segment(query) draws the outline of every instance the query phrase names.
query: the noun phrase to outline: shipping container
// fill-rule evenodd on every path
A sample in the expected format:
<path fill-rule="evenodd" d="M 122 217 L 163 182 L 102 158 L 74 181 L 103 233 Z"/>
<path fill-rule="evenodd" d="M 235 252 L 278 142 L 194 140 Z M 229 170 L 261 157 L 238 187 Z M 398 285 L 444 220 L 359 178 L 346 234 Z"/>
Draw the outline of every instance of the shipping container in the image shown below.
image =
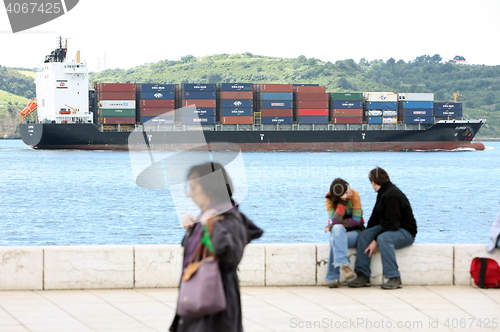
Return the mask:
<path fill-rule="evenodd" d="M 172 101 L 175 97 L 175 92 L 163 91 L 151 92 L 145 91 L 147 92 L 140 92 L 139 95 L 139 99 L 172 99 Z"/>
<path fill-rule="evenodd" d="M 253 124 L 254 122 L 254 117 L 252 116 L 222 116 L 221 119 L 221 123 L 224 124 Z"/>
<path fill-rule="evenodd" d="M 222 107 L 226 108 L 228 107 L 249 108 L 253 107 L 253 99 L 239 99 L 235 100 L 229 99 L 225 99 L 220 101 L 221 108 Z"/>
<path fill-rule="evenodd" d="M 136 107 L 136 101 L 134 100 L 100 100 L 98 105 L 100 108 L 109 109 L 117 108 L 126 109 L 135 109 Z"/>
<path fill-rule="evenodd" d="M 334 117 L 333 119 L 332 117 L 332 122 L 336 124 L 362 124 L 363 122 L 363 118 L 361 117 Z"/>
<path fill-rule="evenodd" d="M 434 107 L 434 102 L 432 101 L 401 101 L 403 102 L 399 102 L 399 108 L 406 109 L 406 108 L 411 109 L 433 109 Z"/>
<path fill-rule="evenodd" d="M 296 112 L 297 116 L 301 117 L 304 116 L 328 116 L 329 114 L 329 109 L 327 108 L 325 109 L 296 109 Z"/>
<path fill-rule="evenodd" d="M 328 116 L 301 116 L 297 117 L 297 120 L 299 124 L 328 124 Z"/>
<path fill-rule="evenodd" d="M 259 95 L 260 100 L 264 101 L 265 100 L 293 100 L 293 93 L 277 92 L 261 92 Z"/>
<path fill-rule="evenodd" d="M 435 109 L 434 111 L 434 115 L 437 117 L 461 117 L 462 115 L 462 110 L 460 109 Z"/>
<path fill-rule="evenodd" d="M 135 124 L 136 122 L 136 118 L 135 116 L 133 117 L 103 117 L 99 118 L 101 119 L 100 123 L 105 124 Z"/>
<path fill-rule="evenodd" d="M 174 84 L 138 84 L 138 90 L 142 92 L 173 92 L 177 91 L 177 86 Z"/>
<path fill-rule="evenodd" d="M 260 108 L 262 109 L 277 108 L 281 108 L 286 109 L 293 108 L 293 101 L 287 100 L 283 101 L 261 101 L 260 104 Z"/>
<path fill-rule="evenodd" d="M 200 116 L 216 116 L 216 108 L 199 108 L 188 107 L 180 109 L 183 115 L 186 116 L 190 116 L 194 117 L 195 115 Z"/>
<path fill-rule="evenodd" d="M 182 102 L 182 106 L 184 107 L 193 105 L 194 107 L 199 108 L 212 108 L 216 107 L 217 102 L 216 99 L 201 99 L 195 100 L 197 99 L 189 99 L 187 100 L 183 100 Z"/>
<path fill-rule="evenodd" d="M 167 113 L 171 112 L 173 113 L 175 108 L 149 107 L 147 108 L 142 108 L 138 109 L 137 113 L 141 116 L 160 116 Z"/>
<path fill-rule="evenodd" d="M 404 109 L 403 111 L 403 115 L 406 116 L 432 116 L 434 110 L 432 109 Z"/>
<path fill-rule="evenodd" d="M 102 92 L 135 92 L 136 90 L 136 84 L 134 83 L 97 83 L 95 87 L 97 91 Z"/>
<path fill-rule="evenodd" d="M 369 110 L 397 110 L 398 108 L 398 103 L 394 101 L 386 101 L 388 102 L 380 101 L 369 101 L 365 103 L 365 108 Z"/>
<path fill-rule="evenodd" d="M 221 91 L 253 91 L 253 83 L 221 83 L 220 88 Z M 244 98 L 242 97 L 236 97 L 239 98 Z"/>
<path fill-rule="evenodd" d="M 262 117 L 293 117 L 293 109 L 259 109 L 260 112 Z"/>
<path fill-rule="evenodd" d="M 336 101 L 331 101 L 330 103 L 330 107 L 333 109 L 348 109 L 350 108 L 355 109 L 359 109 L 363 108 L 363 102 L 361 101 L 342 101 L 338 100 Z"/>
<path fill-rule="evenodd" d="M 369 117 L 375 117 L 382 116 L 383 112 L 380 110 L 369 110 L 371 111 L 367 111 L 366 114 Z"/>
<path fill-rule="evenodd" d="M 362 119 L 364 112 L 364 110 L 362 109 L 332 109 L 331 112 L 331 117 L 361 117 Z"/>
<path fill-rule="evenodd" d="M 363 99 L 363 93 L 331 93 L 330 95 L 332 100 L 339 101 L 362 101 Z"/>
<path fill-rule="evenodd" d="M 138 102 L 140 107 L 167 107 L 167 108 L 171 107 L 175 107 L 175 100 L 173 99 L 143 99 Z"/>
<path fill-rule="evenodd" d="M 149 117 L 144 116 L 140 118 L 141 123 L 144 124 L 174 124 L 175 118 L 172 116 L 167 116 Z"/>
<path fill-rule="evenodd" d="M 397 124 L 397 117 L 383 117 L 382 119 L 382 123 L 385 124 Z"/>
<path fill-rule="evenodd" d="M 419 116 L 417 117 L 404 117 L 403 122 L 406 124 L 414 124 L 418 123 L 427 124 L 433 124 L 434 122 L 434 117 L 430 116 Z"/>
<path fill-rule="evenodd" d="M 220 94 L 220 99 L 253 99 L 254 95 L 254 91 L 221 91 Z"/>
<path fill-rule="evenodd" d="M 328 101 L 329 99 L 329 94 L 327 93 L 296 93 L 295 95 L 295 99 L 298 100 L 323 100 Z"/>
<path fill-rule="evenodd" d="M 377 102 L 397 102 L 398 100 L 398 96 L 396 93 L 390 92 L 365 92 L 364 91 L 363 96 L 366 101 Z"/>
<path fill-rule="evenodd" d="M 214 116 L 211 116 L 207 117 L 183 117 L 182 119 L 182 123 L 185 124 L 189 125 L 192 124 L 209 124 L 211 125 L 216 123 L 216 117 Z"/>
<path fill-rule="evenodd" d="M 279 117 L 262 117 L 261 122 L 262 120 L 262 124 L 292 124 L 293 122 L 293 117 L 281 116 L 277 116 Z"/>
<path fill-rule="evenodd" d="M 258 85 L 259 92 L 292 92 L 293 94 L 293 84 L 262 84 Z"/>
<path fill-rule="evenodd" d="M 398 111 L 394 110 L 385 110 L 382 112 L 382 116 L 385 117 L 397 117 L 398 115 Z"/>
<path fill-rule="evenodd" d="M 450 110 L 454 109 L 458 110 L 462 110 L 462 103 L 444 102 L 435 102 L 434 105 L 434 109 L 439 110 Z"/>
<path fill-rule="evenodd" d="M 99 109 L 99 112 L 100 116 L 105 117 L 135 117 L 136 113 L 136 109 Z"/>
<path fill-rule="evenodd" d="M 367 119 L 367 123 L 372 124 L 382 124 L 382 118 L 381 116 L 378 116 L 374 117 L 368 117 Z"/>
<path fill-rule="evenodd" d="M 434 93 L 399 93 L 398 96 L 398 100 L 401 101 L 434 101 Z"/>
<path fill-rule="evenodd" d="M 210 91 L 215 92 L 216 90 L 216 84 L 206 84 L 203 83 L 199 84 L 183 84 L 182 86 L 182 90 L 185 91 Z"/>
<path fill-rule="evenodd" d="M 329 102 L 326 100 L 296 100 L 295 103 L 296 108 L 329 108 Z"/>
<path fill-rule="evenodd" d="M 294 85 L 293 90 L 297 93 L 325 93 L 326 91 L 326 87 L 324 86 L 314 86 L 306 85 L 300 86 Z"/>
<path fill-rule="evenodd" d="M 118 100 L 122 101 L 127 100 L 135 100 L 136 98 L 136 93 L 135 91 L 131 92 L 111 91 L 101 91 L 97 92 L 98 100 Z"/>
<path fill-rule="evenodd" d="M 182 95 L 183 95 L 183 99 L 216 99 L 216 92 L 210 91 L 184 91 Z"/>
<path fill-rule="evenodd" d="M 253 108 L 221 108 L 220 113 L 221 116 L 253 116 L 254 111 Z"/>

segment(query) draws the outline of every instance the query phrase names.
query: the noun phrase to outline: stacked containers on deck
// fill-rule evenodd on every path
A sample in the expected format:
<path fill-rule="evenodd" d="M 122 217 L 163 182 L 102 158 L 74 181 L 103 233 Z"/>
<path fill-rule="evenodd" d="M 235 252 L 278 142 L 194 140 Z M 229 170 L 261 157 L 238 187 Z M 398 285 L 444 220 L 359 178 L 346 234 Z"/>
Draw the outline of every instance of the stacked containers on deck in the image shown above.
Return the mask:
<path fill-rule="evenodd" d="M 403 123 L 408 124 L 434 124 L 433 108 L 434 110 L 434 93 L 401 93 L 398 95 L 399 105 L 399 116 Z"/>
<path fill-rule="evenodd" d="M 363 93 L 331 93 L 330 112 L 330 116 L 333 124 L 359 124 L 363 123 Z"/>
<path fill-rule="evenodd" d="M 292 84 L 262 84 L 257 86 L 258 96 L 258 111 L 261 112 L 262 124 L 293 124 L 293 93 L 294 89 Z"/>
<path fill-rule="evenodd" d="M 447 119 L 451 117 L 462 117 L 462 103 L 448 102 L 434 102 L 434 113 L 435 117 L 440 118 L 445 118 Z"/>
<path fill-rule="evenodd" d="M 182 95 L 182 107 L 183 107 L 178 115 L 184 124 L 215 124 L 216 120 L 217 95 L 216 90 L 216 84 L 183 84 Z M 185 108 L 188 106 L 195 106 L 193 107 Z"/>
<path fill-rule="evenodd" d="M 329 114 L 329 95 L 326 91 L 324 86 L 296 85 L 294 86 L 295 100 L 295 108 L 296 112 L 295 114 L 298 124 L 328 124 Z"/>
<path fill-rule="evenodd" d="M 147 122 L 155 124 L 173 124 L 175 120 L 174 112 L 176 104 L 176 94 L 177 86 L 173 84 L 139 84 L 137 97 L 138 105 L 138 112 L 139 122 L 143 123 Z"/>
<path fill-rule="evenodd" d="M 97 95 L 99 111 L 98 112 L 100 118 L 99 122 L 105 125 L 132 125 L 136 123 L 136 84 L 130 83 L 101 83 L 95 85 Z"/>
<path fill-rule="evenodd" d="M 365 92 L 363 94 L 365 101 L 365 107 L 366 111 L 367 123 L 372 124 L 397 124 L 398 97 L 396 93 L 390 92 Z"/>
<path fill-rule="evenodd" d="M 222 83 L 220 86 L 220 120 L 222 124 L 253 124 L 254 111 L 253 90 L 253 83 Z"/>

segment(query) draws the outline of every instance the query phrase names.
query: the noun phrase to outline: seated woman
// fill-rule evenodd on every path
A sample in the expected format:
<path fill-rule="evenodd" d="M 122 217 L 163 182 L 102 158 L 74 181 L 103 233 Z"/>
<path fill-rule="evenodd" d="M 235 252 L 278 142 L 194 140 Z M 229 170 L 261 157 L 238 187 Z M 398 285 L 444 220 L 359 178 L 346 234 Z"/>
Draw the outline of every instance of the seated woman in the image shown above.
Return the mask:
<path fill-rule="evenodd" d="M 495 248 L 500 248 L 500 210 L 499 210 L 495 220 L 491 227 L 489 234 L 490 242 L 486 247 L 487 252 L 493 252 Z"/>
<path fill-rule="evenodd" d="M 338 288 L 341 269 L 345 279 L 350 280 L 356 276 L 349 265 L 348 255 L 347 257 L 348 248 L 356 247 L 357 240 L 359 232 L 363 229 L 362 207 L 360 197 L 357 191 L 351 189 L 348 183 L 344 180 L 340 178 L 335 178 L 331 184 L 329 192 L 325 196 L 325 203 L 328 216 L 328 225 L 324 229 L 325 232 L 330 232 L 330 251 L 327 268 L 326 282 L 329 288 Z"/>

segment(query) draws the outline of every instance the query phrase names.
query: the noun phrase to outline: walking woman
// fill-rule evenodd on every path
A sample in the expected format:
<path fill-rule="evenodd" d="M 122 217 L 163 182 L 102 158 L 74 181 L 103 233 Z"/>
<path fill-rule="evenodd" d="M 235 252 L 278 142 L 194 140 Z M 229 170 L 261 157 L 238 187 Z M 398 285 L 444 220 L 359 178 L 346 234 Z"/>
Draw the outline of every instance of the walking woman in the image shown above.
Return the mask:
<path fill-rule="evenodd" d="M 192 167 L 188 173 L 188 195 L 201 211 L 199 217 L 186 216 L 183 221 L 186 233 L 182 242 L 184 249 L 183 272 L 197 248 L 203 233 L 203 224 L 208 224 L 210 229 L 213 223 L 211 239 L 216 256 L 219 261 L 219 266 L 227 304 L 227 308 L 215 314 L 198 317 L 180 316 L 176 314 L 169 331 L 176 332 L 218 332 L 222 331 L 233 332 L 243 331 L 239 282 L 237 274 L 237 267 L 243 255 L 244 248 L 250 241 L 258 238 L 263 234 L 263 230 L 258 227 L 242 213 L 238 209 L 237 205 L 232 198 L 233 188 L 232 183 L 223 166 L 212 161 Z"/>
<path fill-rule="evenodd" d="M 339 288 L 340 271 L 342 271 L 343 275 L 346 280 L 350 280 L 355 277 L 354 273 L 350 267 L 347 254 L 349 248 L 356 247 L 357 240 L 359 232 L 363 229 L 362 207 L 360 197 L 358 192 L 350 188 L 349 183 L 340 178 L 335 178 L 331 184 L 329 192 L 325 195 L 325 203 L 328 216 L 328 225 L 324 229 L 325 232 L 330 232 L 330 251 L 327 268 L 326 283 L 329 288 Z"/>

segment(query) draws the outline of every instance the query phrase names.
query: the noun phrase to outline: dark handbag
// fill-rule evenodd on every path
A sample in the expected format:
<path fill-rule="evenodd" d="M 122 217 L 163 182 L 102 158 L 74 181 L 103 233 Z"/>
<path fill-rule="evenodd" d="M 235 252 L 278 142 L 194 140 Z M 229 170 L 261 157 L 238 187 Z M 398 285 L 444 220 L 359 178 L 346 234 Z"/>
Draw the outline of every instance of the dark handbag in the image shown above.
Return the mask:
<path fill-rule="evenodd" d="M 224 288 L 219 267 L 219 263 L 215 255 L 211 254 L 204 245 L 200 243 L 191 260 L 187 266 L 181 280 L 177 310 L 177 315 L 182 316 L 199 317 L 207 315 L 211 315 L 225 310 L 227 306 Z"/>

